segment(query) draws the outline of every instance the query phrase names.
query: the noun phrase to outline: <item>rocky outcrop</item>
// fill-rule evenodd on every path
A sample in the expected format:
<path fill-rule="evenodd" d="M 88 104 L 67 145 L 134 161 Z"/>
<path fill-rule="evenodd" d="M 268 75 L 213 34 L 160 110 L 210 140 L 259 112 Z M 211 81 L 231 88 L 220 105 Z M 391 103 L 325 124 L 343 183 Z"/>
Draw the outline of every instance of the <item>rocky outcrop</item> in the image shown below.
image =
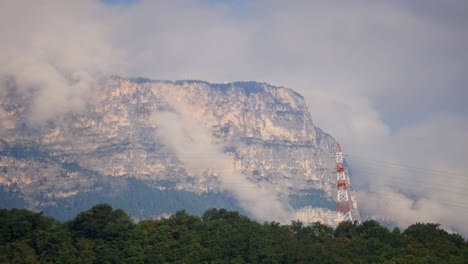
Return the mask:
<path fill-rule="evenodd" d="M 232 157 L 235 168 L 253 182 L 265 181 L 273 184 L 279 191 L 299 197 L 307 191 L 319 192 L 318 198 L 333 203 L 335 195 L 334 188 L 335 177 L 333 173 L 334 163 L 333 155 L 335 140 L 314 125 L 309 111 L 303 97 L 290 89 L 257 82 L 240 82 L 215 84 L 199 81 L 153 81 L 146 79 L 126 79 L 114 78 L 101 88 L 89 102 L 85 111 L 69 113 L 64 117 L 39 125 L 30 125 L 27 120 L 29 97 L 12 89 L 0 98 L 0 118 L 2 125 L 0 147 L 0 185 L 15 188 L 21 192 L 32 209 L 45 201 L 37 197 L 49 197 L 46 203 L 53 203 L 54 199 L 73 196 L 81 192 L 97 191 L 100 187 L 97 183 L 101 177 L 135 178 L 156 189 L 174 188 L 197 193 L 217 191 L 216 168 L 189 168 L 176 154 L 154 135 L 159 125 L 151 120 L 151 114 L 160 111 L 181 111 L 189 118 L 197 122 L 207 129 L 211 142 L 223 147 L 223 152 Z M 330 211 L 327 206 L 314 213 L 312 208 L 303 204 L 298 208 L 302 220 L 314 220 Z"/>

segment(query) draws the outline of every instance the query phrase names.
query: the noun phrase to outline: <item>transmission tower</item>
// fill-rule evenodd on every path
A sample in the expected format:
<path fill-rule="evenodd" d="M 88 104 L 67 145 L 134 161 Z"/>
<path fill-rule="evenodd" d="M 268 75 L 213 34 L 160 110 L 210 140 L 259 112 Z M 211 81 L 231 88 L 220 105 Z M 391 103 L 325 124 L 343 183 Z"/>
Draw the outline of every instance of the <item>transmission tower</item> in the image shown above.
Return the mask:
<path fill-rule="evenodd" d="M 337 186 L 337 217 L 338 223 L 345 221 L 353 221 L 349 200 L 348 185 L 346 174 L 343 161 L 343 155 L 341 149 L 340 144 L 337 143 L 336 148 L 336 164 Z"/>

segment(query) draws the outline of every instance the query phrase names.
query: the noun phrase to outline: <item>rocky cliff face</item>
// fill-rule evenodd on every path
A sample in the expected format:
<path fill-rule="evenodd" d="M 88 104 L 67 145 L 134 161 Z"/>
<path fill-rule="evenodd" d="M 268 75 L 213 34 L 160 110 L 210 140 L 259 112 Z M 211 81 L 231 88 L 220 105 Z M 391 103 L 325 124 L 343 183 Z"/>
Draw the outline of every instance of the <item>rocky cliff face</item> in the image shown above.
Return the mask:
<path fill-rule="evenodd" d="M 217 157 L 200 155 L 182 157 L 155 135 L 160 125 L 150 117 L 157 112 L 178 112 L 206 129 L 210 141 L 231 158 L 235 170 L 254 183 L 269 182 L 280 192 L 288 195 L 299 219 L 306 222 L 320 221 L 332 224 L 335 194 L 334 160 L 333 156 L 335 140 L 315 126 L 302 96 L 290 89 L 272 86 L 265 83 L 241 82 L 214 84 L 198 81 L 179 81 L 175 82 L 155 81 L 140 78 L 131 80 L 115 78 L 103 86 L 89 102 L 85 111 L 69 113 L 65 116 L 40 125 L 30 125 L 27 120 L 29 96 L 19 93 L 13 88 L 1 95 L 0 100 L 1 139 L 0 144 L 0 184 L 23 199 L 29 208 L 43 208 L 47 206 L 61 206 L 58 201 L 85 193 L 104 191 L 102 181 L 133 178 L 154 190 L 181 190 L 200 195 L 222 191 L 217 176 L 217 168 L 208 166 L 202 167 L 190 166 L 183 160 L 212 159 Z M 211 207 L 207 201 L 207 208 Z"/>

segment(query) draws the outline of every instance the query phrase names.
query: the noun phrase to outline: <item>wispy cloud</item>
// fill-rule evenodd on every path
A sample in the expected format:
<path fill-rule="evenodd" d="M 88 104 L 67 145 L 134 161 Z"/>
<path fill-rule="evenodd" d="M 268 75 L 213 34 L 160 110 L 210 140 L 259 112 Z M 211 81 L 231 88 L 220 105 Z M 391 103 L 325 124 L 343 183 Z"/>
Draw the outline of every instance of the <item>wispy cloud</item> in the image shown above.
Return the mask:
<path fill-rule="evenodd" d="M 3 80 L 8 79 L 13 80 L 19 91 L 32 100 L 28 110 L 29 123 L 36 124 L 54 118 L 59 117 L 70 110 L 81 110 L 92 96 L 93 90 L 100 86 L 100 81 L 112 74 L 120 74 L 124 67 L 124 52 L 113 48 L 111 30 L 99 18 L 99 13 L 106 10 L 93 1 L 51 1 L 46 4 L 38 1 L 15 1 L 13 2 L 1 2 L 0 7 L 0 30 L 2 37 L 0 44 L 0 76 Z"/>
<path fill-rule="evenodd" d="M 177 100 L 168 97 L 169 104 L 174 111 L 160 111 L 153 113 L 150 119 L 151 124 L 155 127 L 155 136 L 157 140 L 165 143 L 189 169 L 193 169 L 216 173 L 221 189 L 232 194 L 243 209 L 256 219 L 262 221 L 278 221 L 284 223 L 289 223 L 293 218 L 293 209 L 288 203 L 286 197 L 284 197 L 275 189 L 273 185 L 264 184 L 261 186 L 249 180 L 242 174 L 236 171 L 234 164 L 234 159 L 222 151 L 223 146 L 212 142 L 212 138 L 208 129 L 203 126 L 203 120 L 194 120 L 189 116 L 179 104 Z"/>

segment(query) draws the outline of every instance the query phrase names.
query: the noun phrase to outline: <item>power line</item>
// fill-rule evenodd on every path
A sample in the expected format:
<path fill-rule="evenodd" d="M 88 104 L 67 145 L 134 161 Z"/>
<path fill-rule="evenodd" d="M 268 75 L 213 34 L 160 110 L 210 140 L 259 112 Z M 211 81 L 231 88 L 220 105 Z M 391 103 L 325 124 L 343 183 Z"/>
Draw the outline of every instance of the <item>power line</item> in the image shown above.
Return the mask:
<path fill-rule="evenodd" d="M 447 205 L 455 207 L 459 207 L 468 209 L 468 203 L 464 202 L 453 201 L 449 200 L 442 200 L 438 199 L 434 200 L 435 199 L 430 200 L 428 199 L 429 202 L 435 202 L 440 204 Z M 380 196 L 388 196 L 392 194 L 398 194 L 405 195 L 405 198 L 407 198 L 414 202 L 414 201 L 409 198 L 404 194 L 395 192 L 390 193 L 386 191 L 382 192 L 379 192 L 375 190 L 371 189 L 368 189 L 364 191 L 365 193 L 376 194 Z"/>
<path fill-rule="evenodd" d="M 399 174 L 395 175 L 386 173 L 382 174 L 381 171 L 379 178 L 385 181 L 386 179 L 393 180 L 398 180 L 407 181 L 412 183 L 423 184 L 429 184 L 447 187 L 451 188 L 460 187 L 464 185 L 468 184 L 468 181 L 458 182 L 462 179 L 453 179 L 441 178 L 440 180 L 437 178 L 433 178 L 411 177 L 405 177 L 413 174 L 403 172 Z M 365 173 L 374 174 L 379 173 L 378 168 L 368 167 L 363 167 L 358 170 L 361 174 Z M 443 183 L 440 182 L 443 181 Z"/>
<path fill-rule="evenodd" d="M 468 175 L 464 175 L 451 171 L 447 171 L 430 169 L 406 164 L 399 163 L 395 163 L 386 161 L 371 159 L 370 158 L 352 154 L 344 154 L 343 156 L 348 159 L 360 162 L 379 164 L 381 166 L 396 168 L 402 168 L 407 170 L 411 170 L 415 173 L 421 173 L 434 175 L 439 176 L 456 176 L 459 178 L 466 179 Z M 174 155 L 174 157 L 197 159 L 211 158 L 209 159 L 219 159 L 221 160 L 226 158 L 220 156 L 220 154 L 192 154 L 190 155 Z M 232 156 L 228 154 L 224 153 L 222 154 L 230 157 L 237 158 L 242 158 L 237 156 Z M 330 154 L 329 157 L 334 157 L 331 152 L 326 154 Z M 453 179 L 453 177 L 450 178 Z"/>
<path fill-rule="evenodd" d="M 414 166 L 406 164 L 396 163 L 391 162 L 372 159 L 365 157 L 362 156 L 345 154 L 344 156 L 358 161 L 374 162 L 376 163 L 387 164 L 387 165 L 401 168 L 405 168 L 414 170 L 418 171 L 422 171 L 427 174 L 444 175 L 449 175 L 458 176 L 466 178 L 468 176 L 462 174 L 451 171 L 447 171 L 430 169 L 421 167 Z"/>

